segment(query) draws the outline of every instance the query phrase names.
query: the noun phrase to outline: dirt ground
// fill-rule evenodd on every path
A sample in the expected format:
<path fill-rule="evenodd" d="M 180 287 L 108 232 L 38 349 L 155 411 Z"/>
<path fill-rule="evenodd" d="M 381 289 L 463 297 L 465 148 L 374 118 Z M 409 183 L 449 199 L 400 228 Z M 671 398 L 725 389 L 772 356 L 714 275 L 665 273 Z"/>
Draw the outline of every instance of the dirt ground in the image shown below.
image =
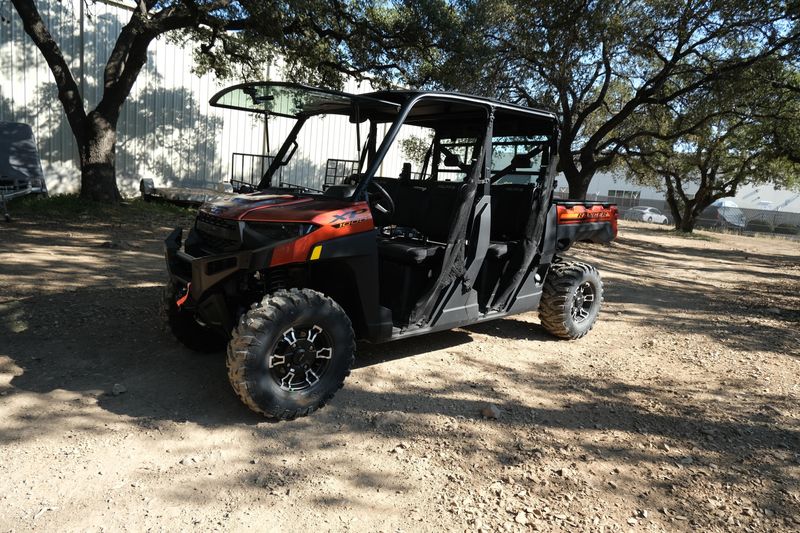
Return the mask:
<path fill-rule="evenodd" d="M 748 531 L 800 530 L 800 243 L 729 235 L 702 234 L 706 240 L 681 238 L 654 226 L 626 224 L 611 246 L 582 246 L 573 254 L 597 264 L 606 282 L 605 307 L 590 336 L 576 342 L 555 341 L 542 330 L 535 313 L 386 345 L 360 344 L 356 369 L 329 406 L 306 419 L 273 424 L 249 412 L 230 391 L 222 354 L 201 356 L 184 349 L 161 330 L 157 311 L 164 271 L 160 240 L 171 226 L 188 222 L 176 213 L 147 219 L 124 214 L 69 222 L 43 218 L 0 226 L 0 531 L 75 530 L 441 531 L 551 530 Z M 491 404 L 500 408 L 499 419 L 482 418 L 481 410 Z"/>

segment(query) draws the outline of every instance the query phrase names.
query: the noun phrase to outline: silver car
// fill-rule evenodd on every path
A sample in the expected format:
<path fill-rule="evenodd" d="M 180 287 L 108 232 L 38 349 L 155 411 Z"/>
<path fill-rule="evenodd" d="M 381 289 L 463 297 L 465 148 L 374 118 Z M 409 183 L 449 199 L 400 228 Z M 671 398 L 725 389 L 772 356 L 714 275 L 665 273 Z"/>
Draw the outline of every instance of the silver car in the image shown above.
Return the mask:
<path fill-rule="evenodd" d="M 645 206 L 636 206 L 638 207 L 633 207 L 627 210 L 623 218 L 629 220 L 641 221 L 665 225 L 670 223 L 670 219 L 659 210 L 657 208 Z"/>

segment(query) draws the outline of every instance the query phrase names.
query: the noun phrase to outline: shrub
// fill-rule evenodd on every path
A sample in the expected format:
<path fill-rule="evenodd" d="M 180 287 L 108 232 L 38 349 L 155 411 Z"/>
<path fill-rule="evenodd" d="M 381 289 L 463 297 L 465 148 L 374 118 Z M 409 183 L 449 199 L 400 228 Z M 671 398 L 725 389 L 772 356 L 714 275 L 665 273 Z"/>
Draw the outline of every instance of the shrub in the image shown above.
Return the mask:
<path fill-rule="evenodd" d="M 745 228 L 747 231 L 760 232 L 771 232 L 773 231 L 772 227 L 767 221 L 757 219 L 748 221 Z"/>
<path fill-rule="evenodd" d="M 790 235 L 800 235 L 800 226 L 788 223 L 781 223 L 776 226 L 774 231 L 776 233 Z"/>

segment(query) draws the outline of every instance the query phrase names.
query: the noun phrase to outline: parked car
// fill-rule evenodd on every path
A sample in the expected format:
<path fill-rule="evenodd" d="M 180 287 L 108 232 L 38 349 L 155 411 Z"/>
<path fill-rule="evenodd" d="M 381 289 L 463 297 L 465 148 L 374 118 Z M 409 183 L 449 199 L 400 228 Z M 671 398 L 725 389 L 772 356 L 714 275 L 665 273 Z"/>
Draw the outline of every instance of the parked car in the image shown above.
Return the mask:
<path fill-rule="evenodd" d="M 623 217 L 626 220 L 630 220 L 641 221 L 659 224 L 670 224 L 670 218 L 659 210 L 657 208 L 645 206 L 638 206 L 630 208 L 626 211 Z"/>

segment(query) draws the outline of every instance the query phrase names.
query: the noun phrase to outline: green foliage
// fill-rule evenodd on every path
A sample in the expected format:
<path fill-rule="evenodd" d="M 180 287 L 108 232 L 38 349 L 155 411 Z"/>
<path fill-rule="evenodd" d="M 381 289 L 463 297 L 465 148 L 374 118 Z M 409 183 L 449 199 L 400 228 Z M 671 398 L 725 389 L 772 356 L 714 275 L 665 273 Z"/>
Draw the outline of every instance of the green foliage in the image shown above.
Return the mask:
<path fill-rule="evenodd" d="M 400 145 L 401 151 L 405 159 L 413 163 L 419 167 L 423 165 L 432 141 L 431 137 L 410 136 L 400 141 Z"/>
<path fill-rule="evenodd" d="M 347 76 L 372 80 L 376 86 L 386 86 L 415 77 L 427 77 L 434 73 L 434 65 L 442 65 L 441 51 L 449 47 L 451 32 L 433 33 L 463 23 L 452 4 L 438 0 L 415 2 L 375 2 L 363 0 L 344 2 L 321 0 L 285 0 L 266 2 L 251 0 L 239 1 L 229 5 L 227 9 L 234 9 L 240 22 L 234 32 L 224 30 L 233 26 L 223 13 L 218 18 L 218 24 L 194 25 L 183 29 L 177 38 L 198 43 L 195 56 L 198 73 L 213 71 L 219 78 L 242 79 L 264 79 L 266 66 L 277 62 L 285 79 L 338 89 Z"/>
<path fill-rule="evenodd" d="M 639 114 L 628 125 L 631 141 L 624 150 L 624 161 L 636 181 L 646 185 L 659 185 L 665 189 L 677 228 L 691 232 L 695 220 L 703 210 L 718 199 L 735 196 L 741 185 L 769 183 L 779 188 L 800 188 L 800 163 L 786 147 L 795 147 L 787 138 L 794 134 L 791 128 L 800 120 L 800 93 L 777 88 L 777 83 L 768 81 L 786 78 L 784 66 L 777 61 L 758 62 L 735 77 L 710 85 L 707 90 L 688 93 L 676 101 L 676 105 L 658 107 Z"/>
<path fill-rule="evenodd" d="M 410 85 L 472 92 L 550 108 L 559 112 L 561 124 L 560 163 L 573 196 L 582 196 L 596 170 L 612 167 L 621 152 L 642 133 L 630 127 L 639 123 L 635 115 L 665 106 L 679 106 L 679 100 L 687 95 L 702 94 L 712 84 L 735 78 L 744 69 L 766 59 L 789 54 L 800 38 L 800 31 L 793 11 L 781 0 L 715 0 L 700 2 L 670 2 L 662 0 L 611 0 L 554 2 L 547 0 L 497 0 L 442 2 L 401 0 L 399 13 L 413 13 L 429 36 L 418 35 L 421 45 L 396 46 L 384 55 L 400 66 L 400 78 Z"/>
<path fill-rule="evenodd" d="M 547 107 L 559 112 L 561 133 L 560 162 L 573 198 L 583 196 L 595 171 L 612 167 L 620 154 L 646 137 L 660 139 L 660 133 L 641 128 L 641 116 L 657 114 L 662 107 L 673 113 L 690 114 L 690 102 L 699 102 L 714 86 L 735 81 L 742 71 L 778 57 L 786 62 L 797 56 L 800 33 L 796 5 L 780 0 L 707 0 L 703 1 L 631 0 L 563 0 L 347 0 L 167 0 L 142 3 L 124 26 L 104 73 L 102 105 L 95 110 L 112 128 L 146 58 L 150 41 L 162 35 L 196 44 L 197 71 L 212 71 L 222 78 L 252 79 L 268 77 L 265 69 L 279 57 L 284 78 L 338 88 L 346 76 L 371 79 L 376 86 L 400 85 L 462 91 Z M 68 63 L 46 33 L 28 31 L 52 68 L 67 117 L 78 141 L 86 143 L 89 120 Z M 774 130 L 772 137 L 785 153 L 797 160 L 798 125 L 796 121 Z M 29 30 L 37 26 L 38 14 L 34 0 L 11 0 Z M 113 160 L 111 148 L 106 148 L 106 159 Z"/>
<path fill-rule="evenodd" d="M 147 202 L 138 198 L 119 204 L 111 204 L 89 200 L 77 194 L 60 194 L 47 197 L 31 196 L 24 197 L 10 202 L 9 207 L 13 218 L 31 218 L 53 220 L 95 220 L 100 221 L 123 220 L 127 218 L 146 219 L 154 218 L 158 219 L 169 218 L 193 217 L 196 210 L 176 206 L 165 202 Z"/>

